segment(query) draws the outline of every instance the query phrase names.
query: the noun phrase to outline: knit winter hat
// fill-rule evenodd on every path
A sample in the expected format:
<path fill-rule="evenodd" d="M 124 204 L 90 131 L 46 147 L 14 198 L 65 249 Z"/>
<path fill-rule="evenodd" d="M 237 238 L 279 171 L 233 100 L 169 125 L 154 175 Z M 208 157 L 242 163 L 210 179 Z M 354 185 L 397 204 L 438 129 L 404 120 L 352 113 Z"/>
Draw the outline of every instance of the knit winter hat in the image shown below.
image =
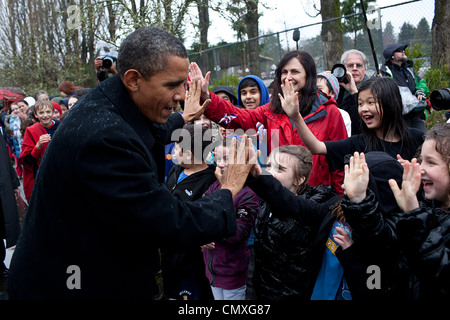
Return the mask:
<path fill-rule="evenodd" d="M 29 107 L 34 106 L 36 102 L 36 100 L 32 97 L 30 96 L 23 99 L 28 103 L 28 105 Z"/>
<path fill-rule="evenodd" d="M 51 102 L 54 108 L 55 109 L 59 111 L 60 115 L 62 114 L 62 110 L 59 104 L 55 102 Z"/>
<path fill-rule="evenodd" d="M 318 77 L 322 77 L 326 79 L 331 86 L 333 90 L 335 97 L 336 100 L 339 95 L 339 83 L 337 79 L 334 75 L 330 73 L 322 72 L 317 75 Z"/>

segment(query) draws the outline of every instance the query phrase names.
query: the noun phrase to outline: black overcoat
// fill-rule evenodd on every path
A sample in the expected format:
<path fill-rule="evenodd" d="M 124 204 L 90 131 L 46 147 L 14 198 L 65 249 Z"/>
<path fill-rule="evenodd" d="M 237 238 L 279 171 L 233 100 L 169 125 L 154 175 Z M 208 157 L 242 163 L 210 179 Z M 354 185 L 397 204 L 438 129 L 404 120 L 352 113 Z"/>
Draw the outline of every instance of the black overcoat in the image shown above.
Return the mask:
<path fill-rule="evenodd" d="M 14 189 L 19 188 L 20 184 L 19 180 L 11 162 L 5 140 L 2 134 L 0 132 L 0 241 L 6 240 L 6 247 L 8 248 L 15 245 L 20 233 L 20 226 L 16 200 L 15 198 Z"/>
<path fill-rule="evenodd" d="M 115 76 L 100 84 L 77 102 L 54 134 L 41 163 L 32 195 L 24 227 L 12 259 L 8 284 L 10 299 L 130 299 L 153 298 L 152 285 L 154 279 L 156 251 L 158 247 L 174 245 L 200 245 L 228 237 L 236 232 L 236 226 L 231 191 L 220 190 L 195 202 L 182 202 L 173 197 L 162 183 L 164 176 L 164 145 L 173 130 L 183 126 L 184 122 L 180 114 L 172 114 L 165 125 L 156 125 L 142 116 L 119 77 Z"/>

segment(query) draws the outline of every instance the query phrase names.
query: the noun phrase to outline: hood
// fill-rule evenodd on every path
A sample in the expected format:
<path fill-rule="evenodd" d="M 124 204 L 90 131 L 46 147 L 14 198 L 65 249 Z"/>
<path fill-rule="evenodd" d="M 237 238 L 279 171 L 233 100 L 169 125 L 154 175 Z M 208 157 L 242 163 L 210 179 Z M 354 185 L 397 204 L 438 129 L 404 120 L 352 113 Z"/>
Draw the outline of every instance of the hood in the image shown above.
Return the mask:
<path fill-rule="evenodd" d="M 369 170 L 369 183 L 368 187 L 375 193 L 379 202 L 379 208 L 384 217 L 388 216 L 389 217 L 395 212 L 401 212 L 398 206 L 393 193 L 388 183 L 389 179 L 394 179 L 400 186 L 402 182 L 403 170 L 402 165 L 394 158 L 385 152 L 379 151 L 372 151 L 364 154 Z M 348 164 L 351 155 L 346 155 L 344 162 Z"/>
<path fill-rule="evenodd" d="M 403 49 L 403 50 L 408 46 L 406 45 L 405 45 L 397 43 L 393 43 L 386 46 L 383 52 L 383 57 L 384 55 L 385 60 L 390 60 L 394 52 L 398 50 L 399 49 Z"/>
<path fill-rule="evenodd" d="M 211 91 L 214 93 L 223 92 L 227 94 L 230 98 L 232 104 L 235 105 L 236 105 L 238 100 L 236 97 L 232 88 L 228 86 L 218 85 Z"/>
<path fill-rule="evenodd" d="M 257 76 L 253 75 L 249 75 L 245 77 L 239 82 L 237 93 L 238 99 L 238 106 L 244 107 L 240 98 L 240 87 L 243 80 L 249 78 L 254 79 L 258 84 L 259 88 L 261 92 L 260 106 L 264 105 L 270 102 L 270 96 L 267 88 L 263 81 Z"/>

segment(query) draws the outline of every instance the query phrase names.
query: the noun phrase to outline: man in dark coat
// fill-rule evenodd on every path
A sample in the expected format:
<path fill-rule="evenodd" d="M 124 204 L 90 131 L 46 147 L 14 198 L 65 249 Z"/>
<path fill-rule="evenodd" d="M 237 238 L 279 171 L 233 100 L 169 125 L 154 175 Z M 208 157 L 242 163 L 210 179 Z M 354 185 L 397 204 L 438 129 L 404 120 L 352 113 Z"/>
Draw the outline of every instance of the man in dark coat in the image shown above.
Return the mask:
<path fill-rule="evenodd" d="M 3 239 L 6 239 L 6 247 L 11 247 L 15 245 L 19 236 L 20 230 L 19 219 L 17 207 L 16 198 L 20 193 L 19 189 L 20 183 L 11 161 L 4 137 L 2 133 L 3 128 L 0 128 L 0 211 L 0 277 L 7 277 L 7 269 L 4 263 L 6 255 L 6 250 Z"/>
<path fill-rule="evenodd" d="M 157 248 L 164 246 L 199 245 L 227 237 L 236 233 L 236 224 L 232 199 L 246 182 L 236 183 L 242 173 L 230 170 L 226 186 L 214 193 L 195 202 L 182 202 L 172 196 L 164 185 L 164 146 L 168 141 L 173 130 L 200 116 L 207 104 L 199 105 L 200 90 L 195 82 L 191 83 L 183 114 L 171 113 L 179 102 L 185 99 L 189 64 L 186 49 L 180 41 L 165 31 L 151 27 L 145 27 L 137 30 L 127 37 L 120 47 L 118 59 L 118 74 L 104 81 L 80 99 L 64 120 L 51 140 L 38 173 L 24 227 L 11 262 L 8 289 L 10 299 L 151 299 L 155 293 L 153 287 Z"/>
<path fill-rule="evenodd" d="M 420 78 L 415 72 L 413 62 L 412 60 L 408 60 L 405 52 L 407 45 L 396 43 L 391 43 L 386 46 L 383 51 L 383 55 L 386 60 L 380 70 L 381 76 L 393 78 L 399 87 L 403 103 L 403 116 L 409 127 L 419 129 L 425 134 L 427 130 L 424 120 L 424 110 L 426 106 L 426 97 L 429 93 L 429 89 L 425 80 Z"/>
<path fill-rule="evenodd" d="M 344 52 L 341 58 L 341 63 L 345 65 L 347 71 L 346 76 L 347 82 L 339 82 L 340 88 L 338 97 L 335 97 L 339 108 L 348 112 L 351 120 L 351 134 L 353 135 L 361 133 L 361 121 L 358 113 L 357 96 L 358 90 L 362 83 L 368 80 L 368 76 L 366 75 L 368 62 L 366 55 L 362 52 L 356 49 L 352 49 Z"/>

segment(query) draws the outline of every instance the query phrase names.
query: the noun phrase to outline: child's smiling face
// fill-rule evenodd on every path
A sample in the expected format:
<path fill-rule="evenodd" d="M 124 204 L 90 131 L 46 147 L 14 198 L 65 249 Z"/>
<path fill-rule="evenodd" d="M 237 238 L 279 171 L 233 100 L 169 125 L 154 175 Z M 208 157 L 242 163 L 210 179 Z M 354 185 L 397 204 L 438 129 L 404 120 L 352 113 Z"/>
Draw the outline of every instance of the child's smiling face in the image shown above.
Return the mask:
<path fill-rule="evenodd" d="M 35 116 L 41 124 L 45 127 L 49 127 L 52 123 L 53 118 L 54 110 L 48 106 L 43 106 L 43 107 L 36 111 L 35 112 Z"/>
<path fill-rule="evenodd" d="M 242 103 L 246 109 L 254 109 L 260 105 L 261 98 L 261 94 L 259 88 L 256 86 L 247 86 L 249 87 L 242 88 L 240 91 L 240 98 L 242 102 Z"/>
<path fill-rule="evenodd" d="M 379 129 L 381 125 L 382 116 L 377 100 L 369 89 L 359 91 L 358 98 L 358 113 L 362 120 L 366 125 L 370 129 Z"/>
<path fill-rule="evenodd" d="M 450 201 L 449 190 L 450 192 L 450 181 L 449 168 L 447 163 L 443 158 L 441 154 L 436 151 L 436 140 L 429 139 L 424 141 L 422 146 L 421 157 L 420 172 L 422 176 L 422 181 L 425 197 L 430 200 L 435 200 L 441 202 L 444 206 L 449 207 Z"/>

